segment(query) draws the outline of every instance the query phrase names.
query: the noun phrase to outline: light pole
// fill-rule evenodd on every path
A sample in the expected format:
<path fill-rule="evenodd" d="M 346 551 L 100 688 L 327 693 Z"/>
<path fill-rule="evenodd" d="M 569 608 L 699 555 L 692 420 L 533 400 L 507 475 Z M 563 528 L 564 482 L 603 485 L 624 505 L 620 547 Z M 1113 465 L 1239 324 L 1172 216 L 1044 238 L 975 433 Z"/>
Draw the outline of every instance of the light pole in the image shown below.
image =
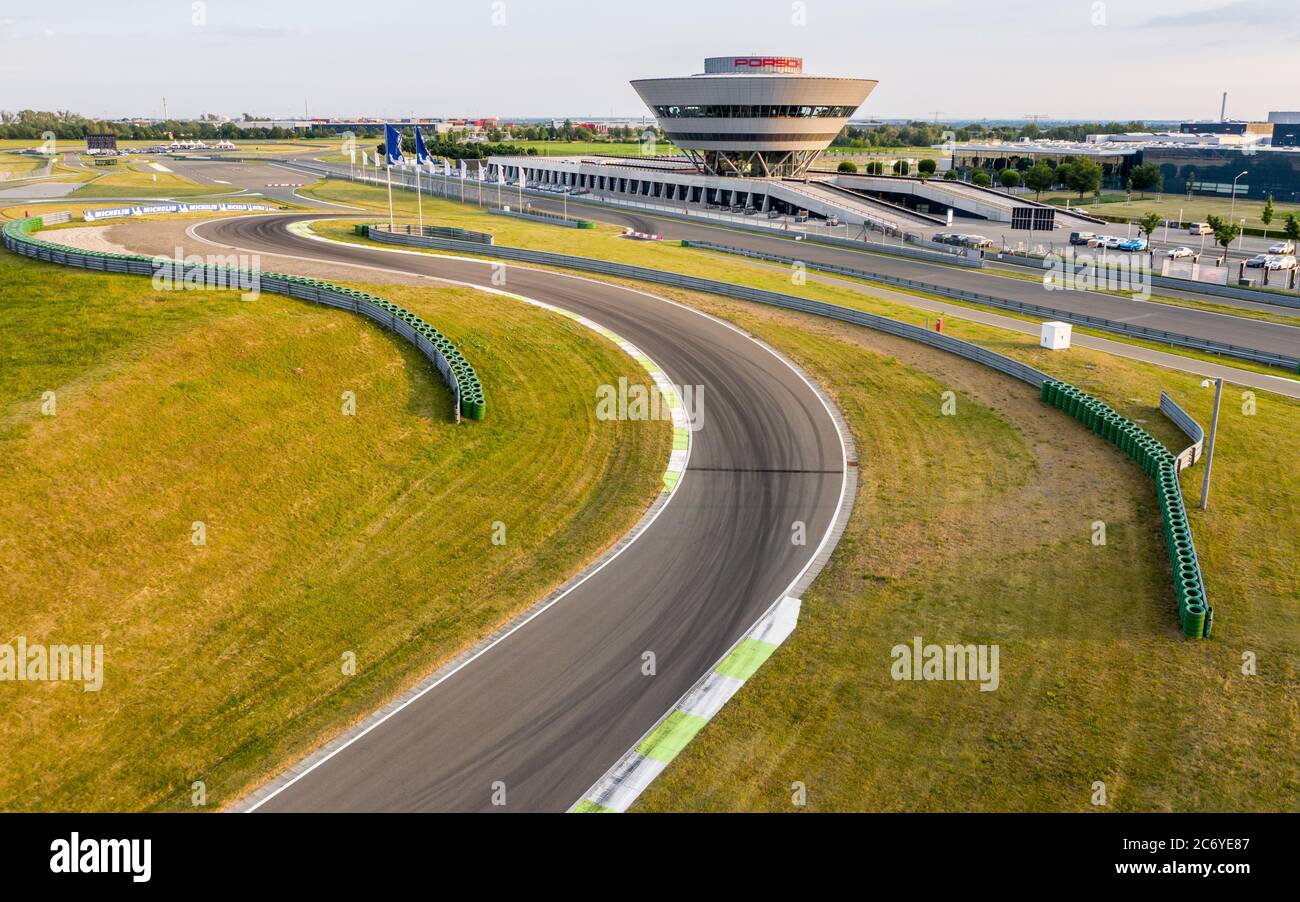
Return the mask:
<path fill-rule="evenodd" d="M 1238 180 L 1248 174 L 1248 171 L 1243 171 L 1232 180 L 1232 192 L 1230 208 L 1230 214 L 1228 222 L 1231 223 L 1235 218 L 1235 200 Z M 1225 265 L 1227 262 L 1226 256 L 1227 254 L 1227 248 L 1225 248 Z M 1244 238 L 1244 233 L 1242 237 Z"/>
<path fill-rule="evenodd" d="M 1215 394 L 1210 433 L 1206 453 L 1206 465 L 1203 480 L 1200 503 L 1200 509 L 1205 510 L 1207 509 L 1212 466 L 1223 385 L 1223 378 L 1217 378 L 1212 380 L 1215 387 Z M 1211 380 L 1207 379 L 1201 382 L 1203 389 L 1211 386 Z"/>

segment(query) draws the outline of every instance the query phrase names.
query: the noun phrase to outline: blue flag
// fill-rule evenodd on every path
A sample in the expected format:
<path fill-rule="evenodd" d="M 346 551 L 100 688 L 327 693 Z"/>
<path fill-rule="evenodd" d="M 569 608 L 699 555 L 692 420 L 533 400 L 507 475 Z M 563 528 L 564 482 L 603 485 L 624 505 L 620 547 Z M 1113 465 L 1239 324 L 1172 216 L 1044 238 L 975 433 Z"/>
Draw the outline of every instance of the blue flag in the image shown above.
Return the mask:
<path fill-rule="evenodd" d="M 385 124 L 386 158 L 387 165 L 399 165 L 403 158 L 401 146 L 401 138 L 397 128 L 391 125 Z"/>
<path fill-rule="evenodd" d="M 422 134 L 418 126 L 415 129 L 415 141 L 416 165 L 423 165 L 430 161 L 431 158 L 427 151 Z"/>

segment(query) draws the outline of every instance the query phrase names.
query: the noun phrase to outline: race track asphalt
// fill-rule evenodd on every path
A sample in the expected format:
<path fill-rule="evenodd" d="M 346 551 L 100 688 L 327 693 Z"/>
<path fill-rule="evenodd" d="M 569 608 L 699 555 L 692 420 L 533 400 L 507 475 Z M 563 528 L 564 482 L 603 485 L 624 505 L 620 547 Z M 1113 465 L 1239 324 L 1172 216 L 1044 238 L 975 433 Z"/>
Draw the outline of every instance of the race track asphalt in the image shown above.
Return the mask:
<path fill-rule="evenodd" d="M 280 781 L 258 811 L 490 811 L 493 783 L 504 782 L 508 811 L 563 811 L 570 806 L 681 697 L 776 600 L 802 571 L 835 519 L 845 481 L 845 455 L 834 420 L 818 395 L 793 369 L 766 348 L 715 319 L 639 292 L 581 278 L 508 266 L 507 290 L 582 314 L 630 340 L 658 363 L 676 385 L 703 385 L 702 428 L 695 433 L 688 469 L 672 498 L 646 530 L 613 559 L 549 608 L 470 661 L 395 715 L 290 782 Z M 320 217 L 298 214 L 217 220 L 194 229 L 200 239 L 263 254 L 284 254 L 416 273 L 490 287 L 492 264 L 322 244 L 284 230 L 293 221 Z M 791 538 L 795 520 L 807 524 L 807 545 L 794 545 Z M 642 676 L 642 654 L 654 651 L 658 675 Z M 492 428 L 490 419 L 464 428 Z"/>

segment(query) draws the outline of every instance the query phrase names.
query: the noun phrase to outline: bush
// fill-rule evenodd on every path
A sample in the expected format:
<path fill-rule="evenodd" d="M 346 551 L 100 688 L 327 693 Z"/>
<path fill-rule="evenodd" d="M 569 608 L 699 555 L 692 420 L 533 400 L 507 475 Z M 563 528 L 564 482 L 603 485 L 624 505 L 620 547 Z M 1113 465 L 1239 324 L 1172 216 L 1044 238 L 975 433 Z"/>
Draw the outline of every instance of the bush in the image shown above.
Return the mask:
<path fill-rule="evenodd" d="M 845 160 L 839 163 L 836 171 L 840 173 L 855 174 L 858 172 L 858 168 L 854 162 Z"/>
<path fill-rule="evenodd" d="M 949 181 L 957 180 L 957 174 L 955 170 L 950 169 L 945 171 L 942 178 Z"/>
<path fill-rule="evenodd" d="M 918 172 L 924 176 L 933 176 L 937 170 L 937 163 L 931 159 L 924 159 L 918 162 Z"/>
<path fill-rule="evenodd" d="M 999 174 L 999 180 L 1004 188 L 1011 189 L 1020 185 L 1021 181 L 1021 175 L 1017 170 L 1010 168 L 1005 168 Z"/>
<path fill-rule="evenodd" d="M 992 182 L 991 176 L 986 171 L 978 170 L 972 174 L 972 183 L 978 186 L 985 187 L 991 186 Z"/>

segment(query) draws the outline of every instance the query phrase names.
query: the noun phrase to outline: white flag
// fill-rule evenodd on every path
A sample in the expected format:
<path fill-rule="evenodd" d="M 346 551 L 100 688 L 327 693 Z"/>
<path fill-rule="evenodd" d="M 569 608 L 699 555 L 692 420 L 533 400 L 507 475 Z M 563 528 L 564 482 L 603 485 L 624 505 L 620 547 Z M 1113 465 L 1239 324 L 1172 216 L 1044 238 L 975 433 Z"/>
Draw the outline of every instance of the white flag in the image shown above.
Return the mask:
<path fill-rule="evenodd" d="M 467 166 L 466 161 L 463 159 L 459 161 L 459 174 L 461 179 L 464 180 L 467 174 Z"/>

